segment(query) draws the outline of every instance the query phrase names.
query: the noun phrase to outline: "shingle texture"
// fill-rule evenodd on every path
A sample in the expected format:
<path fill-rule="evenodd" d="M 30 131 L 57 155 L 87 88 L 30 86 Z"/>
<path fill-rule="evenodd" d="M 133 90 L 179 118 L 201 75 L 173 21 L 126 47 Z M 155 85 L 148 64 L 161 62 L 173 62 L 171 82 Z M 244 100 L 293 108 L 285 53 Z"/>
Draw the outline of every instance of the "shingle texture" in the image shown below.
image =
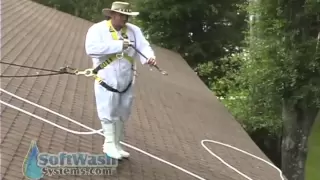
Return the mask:
<path fill-rule="evenodd" d="M 267 159 L 260 150 L 214 95 L 202 82 L 182 58 L 177 54 L 165 49 L 154 46 L 159 65 L 168 72 L 170 76 L 163 76 L 155 70 L 151 71 L 138 63 L 138 74 L 135 86 L 135 98 L 131 117 L 126 126 L 125 142 L 192 172 L 206 179 L 215 180 L 246 180 L 241 176 L 227 167 L 207 152 L 201 145 L 201 140 L 210 139 L 227 143 L 252 153 L 262 158 Z M 92 23 L 27 0 L 1 0 L 1 61 L 14 63 L 23 65 L 57 70 L 61 67 L 68 65 L 81 69 L 85 69 L 92 66 L 91 60 L 86 56 L 84 49 L 85 34 Z M 92 153 L 102 153 L 103 136 L 97 135 L 76 135 L 62 130 L 31 116 L 1 104 L 1 178 L 7 180 L 26 179 L 22 172 L 22 164 L 28 150 L 31 140 L 37 140 L 40 152 L 57 153 L 61 151 L 74 152 L 80 151 Z M 100 129 L 101 125 L 96 113 L 93 89 L 93 79 L 82 76 L 65 75 L 19 78 L 1 78 L 1 88 L 14 94 L 64 115 L 95 129 Z M 117 173 L 111 176 L 58 176 L 46 177 L 43 179 L 83 179 L 156 180 L 198 179 L 190 175 L 155 159 L 129 148 L 125 148 L 131 153 L 130 159 L 122 161 L 117 169 Z M 280 179 L 277 171 L 260 161 L 223 146 L 207 143 L 208 147 L 229 163 L 255 180 L 275 180 Z M 17 99 L 5 93 L 1 93 L 1 100 L 23 109 L 57 124 L 76 131 L 89 131 L 65 119 Z M 40 71 L 8 65 L 1 64 L 1 75 L 30 75 Z"/>

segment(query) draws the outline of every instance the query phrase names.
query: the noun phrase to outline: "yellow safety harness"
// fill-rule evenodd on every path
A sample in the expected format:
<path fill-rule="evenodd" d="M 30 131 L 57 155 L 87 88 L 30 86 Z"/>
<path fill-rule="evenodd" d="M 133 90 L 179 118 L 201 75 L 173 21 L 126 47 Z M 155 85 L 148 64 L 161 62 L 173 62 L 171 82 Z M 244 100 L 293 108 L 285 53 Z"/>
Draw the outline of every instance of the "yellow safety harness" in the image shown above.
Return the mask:
<path fill-rule="evenodd" d="M 107 60 L 106 60 L 94 69 L 86 69 L 86 70 L 81 72 L 77 71 L 76 74 L 83 74 L 88 77 L 91 76 L 93 76 L 94 77 L 96 81 L 98 81 L 100 85 L 101 85 L 110 91 L 119 93 L 123 93 L 127 91 L 131 85 L 132 82 L 130 82 L 126 89 L 125 89 L 122 91 L 121 92 L 116 89 L 113 88 L 105 83 L 101 78 L 97 76 L 98 71 L 104 68 L 114 61 L 118 59 L 124 58 L 129 61 L 132 65 L 132 67 L 133 69 L 134 59 L 123 52 L 122 53 L 116 54 L 114 54 L 107 58 Z M 111 23 L 111 20 L 107 20 L 107 25 L 111 34 L 113 39 L 116 40 L 120 40 L 120 39 L 117 32 L 114 28 Z M 121 36 L 126 39 L 128 39 L 127 32 L 127 27 L 123 27 L 121 31 Z"/>

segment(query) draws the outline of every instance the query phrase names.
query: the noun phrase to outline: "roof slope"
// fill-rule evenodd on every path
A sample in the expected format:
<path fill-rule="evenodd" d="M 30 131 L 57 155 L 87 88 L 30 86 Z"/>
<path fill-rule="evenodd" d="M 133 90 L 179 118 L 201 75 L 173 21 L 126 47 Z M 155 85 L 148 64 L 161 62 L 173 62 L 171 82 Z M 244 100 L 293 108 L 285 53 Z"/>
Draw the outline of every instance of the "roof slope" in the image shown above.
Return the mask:
<path fill-rule="evenodd" d="M 169 72 L 169 76 L 163 76 L 155 71 L 150 72 L 149 69 L 138 64 L 138 76 L 136 81 L 133 111 L 130 121 L 126 125 L 126 133 L 125 142 L 182 167 L 206 179 L 217 180 L 240 180 L 244 179 L 208 153 L 201 145 L 201 139 L 211 139 L 230 144 L 259 156 L 267 159 L 246 133 L 180 56 L 165 49 L 154 47 L 160 66 Z M 1 61 L 42 68 L 55 69 L 68 65 L 81 69 L 91 67 L 91 61 L 84 53 L 84 39 L 87 30 L 92 23 L 35 3 L 27 0 L 1 0 L 1 7 L 2 24 L 1 29 Z M 9 107 L 1 104 L 1 177 L 8 180 L 24 179 L 21 169 L 23 161 L 28 150 L 31 140 L 37 140 L 40 152 L 57 153 L 61 151 L 74 152 L 80 151 L 94 153 L 102 153 L 103 136 L 97 135 L 78 135 L 66 132 L 51 125 Z M 82 76 L 66 75 L 57 75 L 32 78 L 1 78 L 1 88 L 73 119 L 95 129 L 102 128 L 96 114 L 93 89 L 93 80 Z M 116 175 L 109 177 L 101 177 L 95 176 L 94 179 L 119 179 L 123 180 L 132 179 L 138 180 L 145 179 L 151 180 L 156 179 L 197 179 L 181 171 L 146 155 L 127 148 L 131 154 L 131 158 L 121 163 Z M 217 145 L 208 143 L 208 147 L 226 161 L 254 179 L 267 180 L 274 180 L 279 179 L 278 174 L 275 170 L 263 163 L 233 150 Z M 76 131 L 88 131 L 88 130 L 46 111 L 26 103 L 7 94 L 1 92 L 1 100 L 28 111 L 57 124 Z M 1 75 L 13 75 L 36 74 L 35 70 L 1 64 Z M 68 177 L 60 176 L 59 179 L 89 179 L 94 177 Z M 53 177 L 44 179 L 57 179 Z"/>

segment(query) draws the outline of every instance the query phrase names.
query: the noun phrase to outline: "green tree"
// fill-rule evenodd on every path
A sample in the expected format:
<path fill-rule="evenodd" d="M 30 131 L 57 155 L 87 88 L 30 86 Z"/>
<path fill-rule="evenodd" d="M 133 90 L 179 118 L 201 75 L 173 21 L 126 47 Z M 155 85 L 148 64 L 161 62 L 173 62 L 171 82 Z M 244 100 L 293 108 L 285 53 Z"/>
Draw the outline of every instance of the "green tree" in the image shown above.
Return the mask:
<path fill-rule="evenodd" d="M 305 164 L 308 149 L 307 145 L 309 134 L 314 122 L 320 106 L 320 69 L 319 42 L 320 36 L 319 31 L 320 23 L 319 25 L 320 4 L 315 0 L 284 1 L 272 0 L 265 1 L 252 1 L 248 8 L 248 14 L 253 15 L 250 31 L 247 41 L 248 42 L 247 53 L 243 53 L 242 56 L 247 55 L 247 58 L 242 57 L 244 63 L 236 80 L 242 86 L 234 87 L 234 94 L 244 93 L 247 97 L 241 102 L 245 102 L 248 115 L 244 115 L 242 108 L 238 116 L 246 118 L 250 117 L 251 121 L 246 121 L 246 124 L 251 124 L 255 119 L 262 126 L 274 126 L 276 130 L 282 129 L 282 170 L 289 180 L 304 180 Z M 228 100 L 229 105 L 239 107 Z M 252 127 L 258 127 L 257 124 Z"/>

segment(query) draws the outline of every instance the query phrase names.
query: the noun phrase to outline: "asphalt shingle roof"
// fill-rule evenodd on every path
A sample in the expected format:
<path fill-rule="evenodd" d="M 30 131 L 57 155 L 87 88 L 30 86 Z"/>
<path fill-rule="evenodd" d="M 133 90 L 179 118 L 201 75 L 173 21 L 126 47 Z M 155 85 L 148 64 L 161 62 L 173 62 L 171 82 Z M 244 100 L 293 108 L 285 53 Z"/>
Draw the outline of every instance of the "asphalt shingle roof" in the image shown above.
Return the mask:
<path fill-rule="evenodd" d="M 252 153 L 265 159 L 266 157 L 222 104 L 218 101 L 214 95 L 202 82 L 182 58 L 178 54 L 162 48 L 154 46 L 159 65 L 168 72 L 170 76 L 164 76 L 138 64 L 138 74 L 135 87 L 135 97 L 131 119 L 126 125 L 125 142 L 182 167 L 206 179 L 215 180 L 245 180 L 240 175 L 228 168 L 206 151 L 201 145 L 201 140 L 210 139 L 227 143 Z M 1 0 L 1 61 L 30 66 L 57 70 L 61 67 L 68 65 L 81 69 L 92 67 L 91 61 L 84 51 L 84 40 L 87 30 L 92 23 L 41 5 L 28 0 Z M 37 141 L 40 152 L 57 153 L 61 151 L 72 152 L 80 151 L 94 153 L 102 153 L 103 136 L 97 135 L 76 135 L 62 130 L 33 117 L 1 104 L 1 178 L 7 180 L 27 179 L 22 174 L 22 165 L 32 139 Z M 100 129 L 101 125 L 96 113 L 93 89 L 93 79 L 82 76 L 68 75 L 63 75 L 21 78 L 1 78 L 1 88 L 14 94 L 64 115 L 95 129 Z M 149 180 L 158 179 L 177 180 L 197 179 L 190 175 L 146 155 L 129 148 L 125 148 L 131 153 L 130 159 L 122 161 L 117 170 L 117 174 L 112 176 L 83 176 L 79 177 L 71 176 L 61 176 L 45 177 L 45 179 L 117 179 L 126 180 L 131 179 L 138 180 L 145 179 Z M 207 143 L 208 147 L 229 163 L 255 180 L 275 180 L 280 179 L 277 171 L 265 164 L 248 156 L 222 146 Z M 23 109 L 60 125 L 76 131 L 88 131 L 88 130 L 44 110 L 23 102 L 5 93 L 1 93 L 1 100 Z M 1 75 L 18 75 L 35 74 L 40 70 L 34 70 L 1 64 Z"/>

